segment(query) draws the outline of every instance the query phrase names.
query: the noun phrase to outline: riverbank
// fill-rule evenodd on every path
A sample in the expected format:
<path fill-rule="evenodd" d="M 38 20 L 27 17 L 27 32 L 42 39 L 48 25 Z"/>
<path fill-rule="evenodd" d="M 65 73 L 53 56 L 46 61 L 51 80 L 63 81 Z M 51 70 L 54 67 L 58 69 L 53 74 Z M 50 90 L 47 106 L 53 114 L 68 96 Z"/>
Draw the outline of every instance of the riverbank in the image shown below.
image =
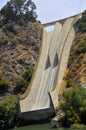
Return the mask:
<path fill-rule="evenodd" d="M 23 127 L 15 128 L 10 130 L 77 130 L 79 129 L 69 128 L 51 128 L 51 125 L 48 123 L 43 124 L 31 125 Z M 78 130 L 86 130 L 86 127 L 82 128 Z"/>

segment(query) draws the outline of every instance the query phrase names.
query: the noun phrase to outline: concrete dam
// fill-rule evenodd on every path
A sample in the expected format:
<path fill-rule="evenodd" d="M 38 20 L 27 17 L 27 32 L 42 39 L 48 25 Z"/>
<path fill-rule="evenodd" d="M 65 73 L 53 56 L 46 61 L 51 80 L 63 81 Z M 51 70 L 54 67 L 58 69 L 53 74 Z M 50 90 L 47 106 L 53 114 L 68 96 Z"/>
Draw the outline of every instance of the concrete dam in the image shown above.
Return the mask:
<path fill-rule="evenodd" d="M 38 61 L 36 68 L 35 73 L 32 78 L 32 80 L 30 86 L 31 87 L 30 91 L 27 91 L 27 93 L 24 97 L 19 100 L 19 115 L 24 118 L 32 120 L 39 120 L 46 119 L 52 116 L 53 113 L 55 113 L 55 111 L 58 106 L 58 96 L 61 85 L 64 75 L 67 65 L 69 55 L 70 51 L 75 35 L 74 25 L 81 16 L 81 14 L 78 14 L 78 15 L 62 20 L 57 21 L 46 24 L 44 24 L 44 26 L 42 34 L 42 42 L 41 49 Z M 45 31 L 45 27 L 49 26 L 53 25 L 54 25 L 54 30 L 50 32 Z"/>

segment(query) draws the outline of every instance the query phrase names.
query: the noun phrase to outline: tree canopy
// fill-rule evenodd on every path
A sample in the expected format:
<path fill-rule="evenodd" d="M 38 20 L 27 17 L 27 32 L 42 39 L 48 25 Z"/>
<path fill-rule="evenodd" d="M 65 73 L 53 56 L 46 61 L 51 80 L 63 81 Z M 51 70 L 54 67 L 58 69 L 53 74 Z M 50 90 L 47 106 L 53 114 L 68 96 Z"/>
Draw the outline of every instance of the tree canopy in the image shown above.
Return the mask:
<path fill-rule="evenodd" d="M 72 125 L 77 123 L 78 124 L 82 124 L 80 123 L 85 124 L 86 124 L 86 88 L 80 87 L 75 87 L 77 88 L 73 88 L 68 91 L 67 91 L 63 93 L 64 101 L 60 106 L 60 107 L 65 114 L 64 115 L 64 121 L 65 125 L 71 126 Z"/>
<path fill-rule="evenodd" d="M 17 22 L 22 20 L 25 21 L 35 20 L 37 16 L 35 10 L 36 10 L 36 6 L 32 0 L 11 0 L 8 2 L 7 3 L 0 11 L 0 16 L 4 21 L 6 23 L 10 21 L 13 21 L 17 23 Z"/>
<path fill-rule="evenodd" d="M 13 128 L 18 122 L 18 100 L 14 97 L 10 97 L 4 100 L 5 101 L 0 101 L 0 130 L 5 130 L 9 128 Z"/>

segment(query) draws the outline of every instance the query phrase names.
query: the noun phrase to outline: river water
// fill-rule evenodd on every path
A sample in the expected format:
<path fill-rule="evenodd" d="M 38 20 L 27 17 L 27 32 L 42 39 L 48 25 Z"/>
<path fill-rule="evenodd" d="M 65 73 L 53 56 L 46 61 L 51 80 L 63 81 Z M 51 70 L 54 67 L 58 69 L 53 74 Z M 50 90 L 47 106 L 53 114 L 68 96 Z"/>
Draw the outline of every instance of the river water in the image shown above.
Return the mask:
<path fill-rule="evenodd" d="M 24 127 L 16 128 L 11 130 L 86 130 L 86 128 L 78 129 L 72 129 L 68 128 L 70 129 L 58 128 L 51 128 L 50 124 L 42 124 L 38 125 L 31 125 Z"/>

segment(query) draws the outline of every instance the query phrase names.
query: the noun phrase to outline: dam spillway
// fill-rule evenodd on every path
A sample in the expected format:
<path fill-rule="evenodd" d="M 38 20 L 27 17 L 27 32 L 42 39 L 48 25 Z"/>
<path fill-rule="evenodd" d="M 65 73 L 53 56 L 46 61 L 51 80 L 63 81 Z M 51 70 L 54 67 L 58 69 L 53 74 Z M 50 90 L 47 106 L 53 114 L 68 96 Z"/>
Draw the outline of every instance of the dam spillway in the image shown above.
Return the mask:
<path fill-rule="evenodd" d="M 42 42 L 41 49 L 38 61 L 38 64 L 37 64 L 35 73 L 32 78 L 31 84 L 31 88 L 27 95 L 19 100 L 19 113 L 21 117 L 26 118 L 32 120 L 39 120 L 49 118 L 55 111 L 56 107 L 58 107 L 58 97 L 59 91 L 64 75 L 67 65 L 69 55 L 70 51 L 75 35 L 74 25 L 81 16 L 81 14 L 65 19 L 63 22 L 55 22 L 54 29 L 53 31 L 49 32 L 46 31 L 45 28 L 43 29 L 42 36 Z"/>

